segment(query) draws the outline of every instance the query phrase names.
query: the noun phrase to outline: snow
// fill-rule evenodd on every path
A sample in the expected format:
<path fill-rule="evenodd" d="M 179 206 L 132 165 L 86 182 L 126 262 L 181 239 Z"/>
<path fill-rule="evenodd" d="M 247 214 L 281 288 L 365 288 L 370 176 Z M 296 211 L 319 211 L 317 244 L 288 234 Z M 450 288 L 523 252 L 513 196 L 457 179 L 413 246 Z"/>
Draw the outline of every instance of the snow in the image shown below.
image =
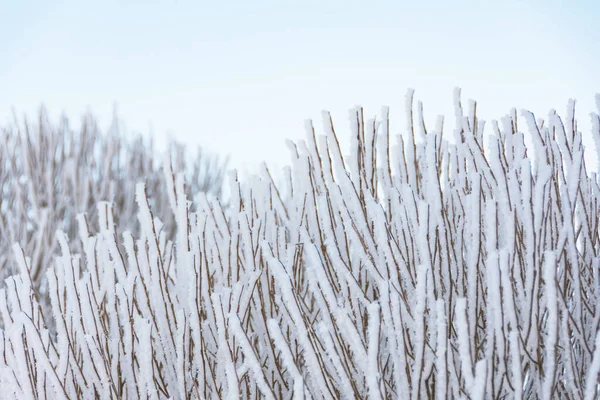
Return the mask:
<path fill-rule="evenodd" d="M 421 101 L 413 112 L 414 90 L 406 93 L 406 132 L 392 137 L 387 107 L 378 118 L 366 120 L 361 107 L 350 111 L 351 155 L 345 156 L 329 113 L 324 113 L 322 133 L 306 122 L 306 140 L 290 145 L 293 161 L 280 180 L 264 165 L 258 175 L 239 180 L 236 172 L 229 175 L 229 202 L 187 191 L 185 177 L 171 151 L 165 154 L 163 169 L 168 214 L 157 215 L 145 183 L 127 189 L 138 210 L 138 226 L 122 226 L 110 201 L 98 202 L 95 218 L 71 211 L 79 229 L 53 233 L 55 255 L 40 284 L 32 277 L 40 266 L 39 248 L 13 243 L 13 271 L 0 290 L 0 397 L 201 398 L 439 398 L 560 398 L 568 395 L 589 399 L 600 395 L 600 272 L 600 186 L 585 162 L 585 136 L 577 130 L 574 102 L 569 102 L 565 120 L 553 111 L 546 122 L 516 110 L 487 126 L 476 114 L 477 104 L 471 100 L 464 109 L 456 89 L 454 143 L 445 139 L 441 117 L 427 130 Z M 592 114 L 592 137 L 600 143 L 600 116 Z M 51 210 L 35 210 L 44 219 Z M 69 171 L 71 181 L 79 172 Z"/>

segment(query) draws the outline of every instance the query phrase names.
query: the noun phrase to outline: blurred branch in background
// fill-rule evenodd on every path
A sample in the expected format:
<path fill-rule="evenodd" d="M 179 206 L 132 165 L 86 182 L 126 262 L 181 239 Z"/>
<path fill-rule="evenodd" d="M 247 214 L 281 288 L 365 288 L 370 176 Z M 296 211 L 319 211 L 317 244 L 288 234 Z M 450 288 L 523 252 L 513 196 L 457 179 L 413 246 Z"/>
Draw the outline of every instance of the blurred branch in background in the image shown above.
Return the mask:
<path fill-rule="evenodd" d="M 36 287 L 50 263 L 57 246 L 55 235 L 57 228 L 65 231 L 70 239 L 77 237 L 76 214 L 85 213 L 92 232 L 97 231 L 98 203 L 104 201 L 111 202 L 118 227 L 124 229 L 135 229 L 137 222 L 137 211 L 134 199 L 135 183 L 145 182 L 152 208 L 156 216 L 167 222 L 166 231 L 175 232 L 166 216 L 171 212 L 165 183 L 162 159 L 154 147 L 153 138 L 122 132 L 116 116 L 107 133 L 101 132 L 93 115 L 84 115 L 79 129 L 73 129 L 66 117 L 62 117 L 58 124 L 53 124 L 42 106 L 36 121 L 26 119 L 21 123 L 15 118 L 13 123 L 0 128 L 0 281 L 16 272 L 11 268 L 12 244 L 16 241 L 31 258 L 31 279 Z M 224 158 L 204 152 L 199 147 L 195 154 L 189 154 L 184 144 L 171 139 L 168 152 L 173 162 L 172 174 L 183 172 L 186 178 L 186 194 L 191 198 L 192 193 L 203 192 L 216 197 L 220 196 L 227 162 Z"/>

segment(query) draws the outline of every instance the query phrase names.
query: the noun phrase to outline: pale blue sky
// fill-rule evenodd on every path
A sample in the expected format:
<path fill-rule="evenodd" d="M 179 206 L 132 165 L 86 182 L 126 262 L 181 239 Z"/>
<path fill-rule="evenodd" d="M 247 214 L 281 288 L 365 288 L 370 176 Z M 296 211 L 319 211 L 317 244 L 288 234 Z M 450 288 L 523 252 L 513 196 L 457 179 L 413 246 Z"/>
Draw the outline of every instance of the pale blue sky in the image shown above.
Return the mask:
<path fill-rule="evenodd" d="M 64 110 L 75 122 L 89 106 L 105 127 L 109 125 L 114 101 L 129 128 L 147 133 L 150 122 L 161 144 L 168 133 L 191 144 L 199 143 L 213 151 L 231 154 L 233 167 L 252 168 L 264 159 L 276 167 L 287 163 L 289 156 L 283 141 L 304 137 L 303 122 L 306 118 L 320 119 L 321 109 L 331 110 L 341 133 L 346 134 L 348 108 L 363 104 L 368 115 L 378 114 L 382 105 L 391 106 L 394 134 L 404 129 L 404 97 L 407 87 L 416 89 L 416 98 L 424 101 L 427 122 L 433 124 L 438 113 L 452 117 L 452 87 L 463 87 L 463 99 L 476 98 L 483 117 L 498 117 L 513 107 L 527 107 L 543 117 L 551 107 L 563 112 L 569 97 L 578 99 L 581 124 L 589 126 L 587 114 L 593 110 L 593 94 L 600 91 L 600 6 L 591 1 L 481 1 L 376 1 L 372 2 L 344 1 L 212 1 L 102 1 L 3 1 L 0 6 L 0 123 L 7 122 L 13 105 L 19 113 L 33 114 L 42 101 L 54 117 Z"/>

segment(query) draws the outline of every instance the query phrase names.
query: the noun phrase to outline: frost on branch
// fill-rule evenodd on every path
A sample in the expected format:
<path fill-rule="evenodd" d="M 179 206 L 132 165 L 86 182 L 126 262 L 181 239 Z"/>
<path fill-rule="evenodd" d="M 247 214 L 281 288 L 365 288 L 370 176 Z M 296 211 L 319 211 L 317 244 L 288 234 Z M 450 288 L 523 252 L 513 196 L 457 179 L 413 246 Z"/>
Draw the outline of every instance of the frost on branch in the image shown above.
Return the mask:
<path fill-rule="evenodd" d="M 41 305 L 31 277 L 37 248 L 13 247 L 15 273 L 0 292 L 0 388 L 10 398 L 250 398 L 278 399 L 383 398 L 597 398 L 600 369 L 600 236 L 600 189 L 597 176 L 585 165 L 582 133 L 578 131 L 572 101 L 565 120 L 552 111 L 546 121 L 514 112 L 487 126 L 477 118 L 474 101 L 464 108 L 456 91 L 453 137 L 446 139 L 441 118 L 433 129 L 425 125 L 421 102 L 413 112 L 413 91 L 406 97 L 407 132 L 391 137 L 388 109 L 383 109 L 381 120 L 365 120 L 362 109 L 351 111 L 351 157 L 344 157 L 332 120 L 325 112 L 322 135 L 308 122 L 306 140 L 292 145 L 292 168 L 285 171 L 285 183 L 278 187 L 266 166 L 246 183 L 230 174 L 231 198 L 227 206 L 203 194 L 189 199 L 184 177 L 173 169 L 173 159 L 166 157 L 164 173 L 167 218 L 157 218 L 144 183 L 128 194 L 136 199 L 139 230 L 134 234 L 117 229 L 119 217 L 107 203 L 98 203 L 99 232 L 91 233 L 85 216 L 78 217 L 80 248 L 69 242 L 66 234 L 55 235 L 58 255 L 42 279 L 51 302 L 47 312 Z M 600 143 L 600 118 L 592 113 L 593 139 Z M 533 146 L 524 145 L 528 134 Z"/>
<path fill-rule="evenodd" d="M 169 180 L 162 177 L 173 177 L 175 173 L 185 172 L 189 193 L 204 192 L 219 195 L 225 167 L 220 159 L 200 151 L 192 158 L 187 158 L 184 145 L 175 141 L 170 142 L 163 169 L 163 162 L 157 158 L 153 142 L 137 137 L 131 140 L 115 117 L 109 130 L 103 134 L 92 116 L 86 115 L 78 129 L 72 127 L 64 116 L 58 124 L 51 124 L 43 108 L 37 121 L 23 120 L 0 127 L 0 280 L 18 272 L 13 266 L 17 265 L 10 247 L 17 241 L 31 259 L 29 266 L 33 287 L 47 296 L 46 288 L 42 285 L 46 271 L 58 249 L 54 234 L 57 229 L 64 230 L 72 240 L 77 236 L 77 214 L 87 213 L 85 224 L 79 223 L 79 228 L 98 233 L 103 221 L 99 217 L 101 200 L 110 202 L 115 211 L 115 218 L 120 232 L 134 228 L 137 221 L 134 194 L 135 184 L 144 179 L 151 198 L 154 213 L 166 222 L 167 227 L 174 233 L 174 222 L 171 218 Z M 81 250 L 78 240 L 71 243 L 74 249 Z M 170 155 L 176 156 L 176 162 L 171 163 Z"/>

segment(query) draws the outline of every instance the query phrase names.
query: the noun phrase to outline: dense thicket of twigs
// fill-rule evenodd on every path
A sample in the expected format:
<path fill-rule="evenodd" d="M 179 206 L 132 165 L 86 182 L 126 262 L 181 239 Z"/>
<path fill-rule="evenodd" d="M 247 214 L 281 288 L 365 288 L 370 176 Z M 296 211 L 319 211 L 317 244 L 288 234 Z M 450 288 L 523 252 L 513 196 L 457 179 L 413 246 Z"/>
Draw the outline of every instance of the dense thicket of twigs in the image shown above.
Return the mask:
<path fill-rule="evenodd" d="M 144 140 L 142 136 L 133 137 L 122 131 L 119 121 L 115 118 L 108 132 L 104 134 L 100 131 L 94 118 L 90 115 L 85 116 L 79 129 L 73 129 L 65 117 L 56 126 L 50 122 L 44 108 L 36 121 L 16 122 L 0 129 L 0 281 L 14 273 L 14 260 L 10 246 L 17 241 L 31 259 L 30 272 L 35 287 L 39 284 L 51 262 L 58 244 L 54 236 L 57 229 L 63 230 L 72 238 L 77 238 L 76 214 L 86 212 L 91 229 L 97 230 L 97 209 L 100 201 L 111 201 L 119 229 L 134 229 L 137 221 L 137 211 L 133 194 L 136 183 L 144 181 L 153 202 L 153 212 L 162 218 L 170 214 L 170 205 L 159 153 L 154 148 L 152 140 Z M 175 141 L 170 141 L 170 152 L 177 156 L 178 163 L 173 166 L 175 172 L 185 171 L 188 193 L 206 192 L 219 196 L 226 170 L 223 160 L 199 151 L 191 158 L 186 154 L 184 145 Z M 175 227 L 165 218 L 171 232 Z"/>
<path fill-rule="evenodd" d="M 268 170 L 244 183 L 231 176 L 232 198 L 228 208 L 201 195 L 192 213 L 181 176 L 166 183 L 173 213 L 161 222 L 152 211 L 144 184 L 136 186 L 139 232 L 116 235 L 115 216 L 106 202 L 99 210 L 99 233 L 91 235 L 84 216 L 79 217 L 82 254 L 73 252 L 65 234 L 56 235 L 62 252 L 46 275 L 52 314 L 43 314 L 30 285 L 36 246 L 24 251 L 15 245 L 20 274 L 9 278 L 0 299 L 4 328 L 0 333 L 0 395 L 11 397 L 62 398 L 372 398 L 597 398 L 600 367 L 600 244 L 599 240 L 600 190 L 597 176 L 585 168 L 581 133 L 577 129 L 572 101 L 564 119 L 552 112 L 546 120 L 536 120 L 531 113 L 510 114 L 484 132 L 484 123 L 476 117 L 474 102 L 464 112 L 456 95 L 456 122 L 451 143 L 443 137 L 441 119 L 433 129 L 425 129 L 420 103 L 413 119 L 412 92 L 407 96 L 407 133 L 391 138 L 387 109 L 379 121 L 364 121 L 362 109 L 352 112 L 352 155 L 343 158 L 329 115 L 324 115 L 324 135 L 316 133 L 309 123 L 307 140 L 291 146 L 294 160 L 284 187 L 275 187 Z M 600 116 L 593 114 L 593 136 L 600 141 Z M 174 243 L 162 223 L 176 221 Z M 526 134 L 533 145 L 524 146 Z"/>

